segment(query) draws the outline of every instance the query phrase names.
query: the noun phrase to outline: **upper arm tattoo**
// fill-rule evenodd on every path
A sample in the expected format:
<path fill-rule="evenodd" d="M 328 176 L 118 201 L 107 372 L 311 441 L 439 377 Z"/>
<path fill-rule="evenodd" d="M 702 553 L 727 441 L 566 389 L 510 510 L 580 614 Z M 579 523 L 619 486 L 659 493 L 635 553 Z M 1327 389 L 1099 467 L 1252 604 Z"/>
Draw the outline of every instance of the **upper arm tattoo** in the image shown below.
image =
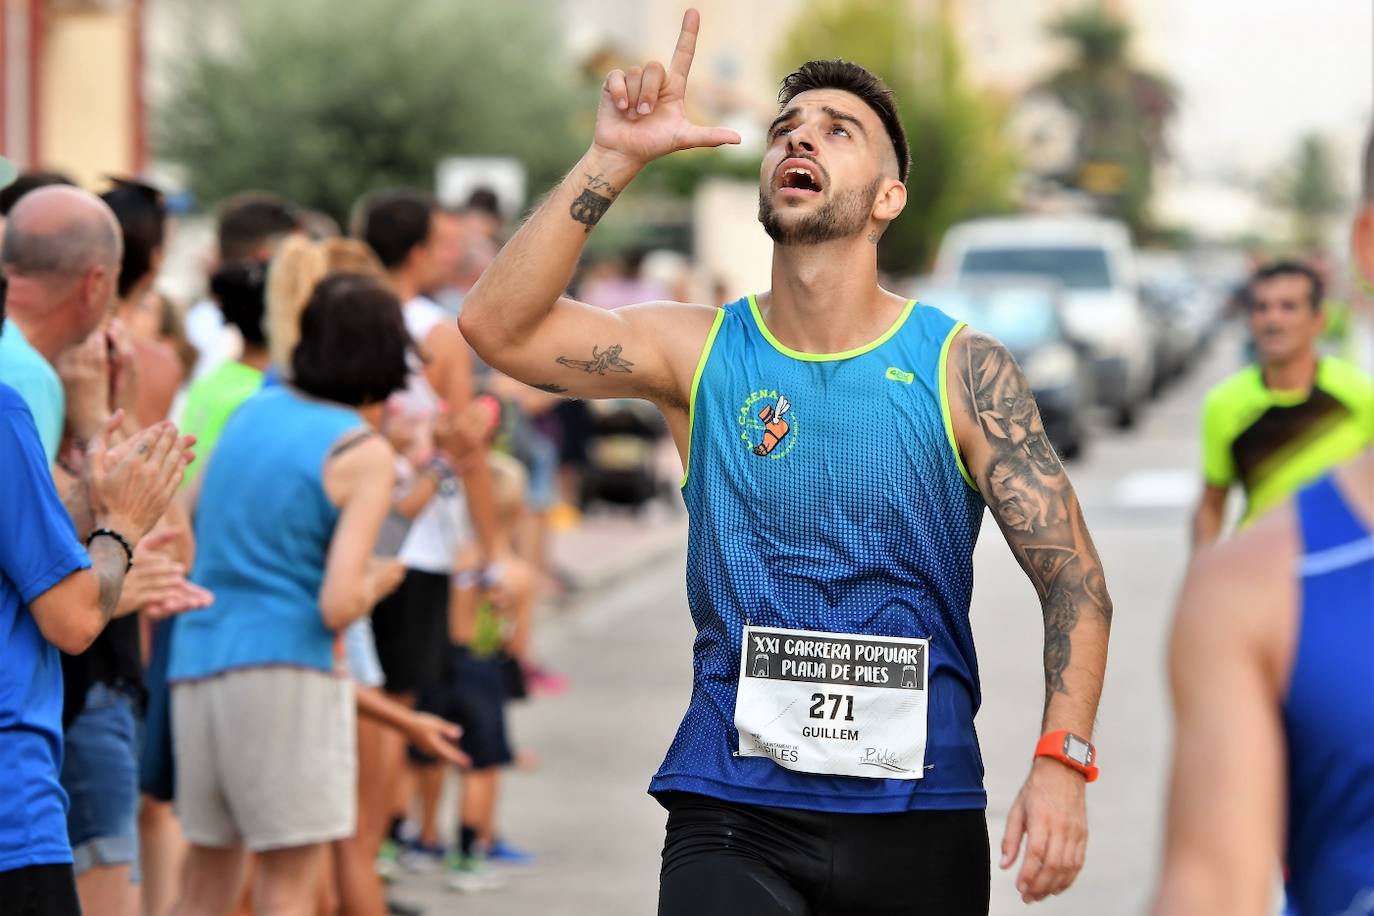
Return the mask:
<path fill-rule="evenodd" d="M 605 375 L 608 371 L 631 374 L 634 364 L 622 357 L 622 346 L 617 343 L 602 350 L 593 345 L 592 358 L 588 360 L 574 359 L 563 355 L 555 359 L 557 363 L 566 367 L 578 369 L 590 374 Z"/>
<path fill-rule="evenodd" d="M 1090 608 L 1109 626 L 1113 612 L 1098 557 L 1081 514 L 1081 509 L 1044 428 L 1031 392 L 1016 362 L 1000 343 L 969 331 L 960 366 L 965 407 L 988 444 L 987 460 L 977 471 L 978 484 L 1018 560 L 1035 587 L 1044 611 L 1046 692 L 1066 692 L 1063 678 L 1071 653 L 1070 635 L 1084 608 Z"/>

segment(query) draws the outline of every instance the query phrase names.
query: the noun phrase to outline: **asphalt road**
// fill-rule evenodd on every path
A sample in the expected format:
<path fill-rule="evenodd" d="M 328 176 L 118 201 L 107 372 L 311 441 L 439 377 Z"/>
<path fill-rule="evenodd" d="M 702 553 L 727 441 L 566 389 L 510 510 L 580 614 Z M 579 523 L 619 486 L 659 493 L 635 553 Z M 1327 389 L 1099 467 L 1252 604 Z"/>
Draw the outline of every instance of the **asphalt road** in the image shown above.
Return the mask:
<path fill-rule="evenodd" d="M 536 871 L 511 873 L 505 890 L 461 897 L 442 890 L 437 878 L 405 878 L 395 890 L 398 898 L 423 904 L 428 912 L 497 916 L 576 914 L 643 916 L 654 913 L 664 811 L 644 793 L 684 710 L 690 687 L 692 630 L 685 602 L 681 550 L 653 560 L 546 621 L 539 635 L 542 657 L 572 678 L 566 695 L 529 704 L 514 715 L 517 745 L 539 757 L 539 767 L 509 776 L 501 818 L 504 834 L 541 858 Z M 1074 888 L 1033 908 L 1021 904 L 1009 874 L 994 872 L 992 891 L 993 914 L 1127 914 L 1142 912 L 1157 870 L 1169 739 L 1164 653 L 1170 610 L 1187 559 L 1187 520 L 1199 477 L 1198 413 L 1205 388 L 1236 366 L 1237 347 L 1226 337 L 1196 371 L 1150 409 L 1137 429 L 1126 433 L 1102 431 L 1070 470 L 1103 561 L 1116 608 L 1106 682 L 1096 735 L 1104 775 L 1089 788 L 1090 842 L 1087 863 Z M 985 699 L 977 723 L 987 768 L 988 814 L 994 849 L 999 844 L 1010 804 L 1024 778 L 1038 733 L 1043 691 L 1040 612 L 1032 588 L 1014 562 L 991 519 L 986 519 L 977 553 L 973 616 Z"/>

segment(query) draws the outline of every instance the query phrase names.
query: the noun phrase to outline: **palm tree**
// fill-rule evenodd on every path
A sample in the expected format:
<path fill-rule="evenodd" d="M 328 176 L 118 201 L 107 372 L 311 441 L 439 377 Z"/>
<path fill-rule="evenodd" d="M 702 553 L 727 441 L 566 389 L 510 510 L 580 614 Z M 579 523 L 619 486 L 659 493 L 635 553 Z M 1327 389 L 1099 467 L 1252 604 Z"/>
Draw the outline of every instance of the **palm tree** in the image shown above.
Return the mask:
<path fill-rule="evenodd" d="M 1329 144 L 1321 135 L 1307 134 L 1301 138 L 1295 151 L 1271 182 L 1268 196 L 1272 202 L 1291 214 L 1293 242 L 1303 251 L 1315 251 L 1323 248 L 1331 221 L 1343 208 L 1345 201 L 1339 171 L 1335 166 Z"/>
<path fill-rule="evenodd" d="M 1067 174 L 1060 176 L 1067 184 L 1096 196 L 1105 212 L 1123 218 L 1137 234 L 1149 230 L 1148 206 L 1153 184 L 1153 167 L 1167 157 L 1166 129 L 1177 108 L 1177 89 L 1166 79 L 1133 65 L 1128 54 L 1132 29 L 1126 21 L 1095 3 L 1062 14 L 1048 24 L 1049 34 L 1073 46 L 1072 61 L 1039 84 L 1035 89 L 1050 95 L 1078 117 L 1080 124 L 1076 162 Z"/>

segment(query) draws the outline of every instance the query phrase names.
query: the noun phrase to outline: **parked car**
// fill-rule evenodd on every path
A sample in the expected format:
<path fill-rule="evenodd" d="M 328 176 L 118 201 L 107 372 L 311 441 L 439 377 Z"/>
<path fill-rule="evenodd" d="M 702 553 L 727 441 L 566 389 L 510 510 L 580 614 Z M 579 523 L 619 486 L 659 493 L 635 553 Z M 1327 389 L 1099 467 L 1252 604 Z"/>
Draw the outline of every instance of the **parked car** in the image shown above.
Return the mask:
<path fill-rule="evenodd" d="M 1182 376 L 1194 362 L 1204 342 L 1209 310 L 1206 300 L 1206 292 L 1190 271 L 1183 257 L 1173 252 L 1142 252 L 1137 255 L 1137 269 L 1142 303 L 1149 312 L 1156 342 L 1156 360 L 1153 386 L 1156 392 L 1175 379 Z"/>
<path fill-rule="evenodd" d="M 987 276 L 949 284 L 934 282 L 917 285 L 916 296 L 923 304 L 935 307 L 1002 342 L 1017 360 L 1038 403 L 1047 437 L 1065 461 L 1080 456 L 1088 437 L 1087 415 L 1093 403 L 1092 372 L 1085 346 L 1073 343 L 1063 320 L 1062 292 L 1057 283 L 1033 276 Z"/>
<path fill-rule="evenodd" d="M 1098 402 L 1112 409 L 1118 427 L 1131 427 L 1149 394 L 1153 371 L 1154 347 L 1147 318 L 1137 292 L 1133 250 L 1125 225 L 1115 221 L 1085 217 L 1013 217 L 969 221 L 951 228 L 943 240 L 936 266 L 936 277 L 946 281 L 960 281 L 988 274 L 1033 274 L 1057 281 L 1063 288 L 1063 316 L 1070 334 L 1090 347 L 1095 391 Z"/>

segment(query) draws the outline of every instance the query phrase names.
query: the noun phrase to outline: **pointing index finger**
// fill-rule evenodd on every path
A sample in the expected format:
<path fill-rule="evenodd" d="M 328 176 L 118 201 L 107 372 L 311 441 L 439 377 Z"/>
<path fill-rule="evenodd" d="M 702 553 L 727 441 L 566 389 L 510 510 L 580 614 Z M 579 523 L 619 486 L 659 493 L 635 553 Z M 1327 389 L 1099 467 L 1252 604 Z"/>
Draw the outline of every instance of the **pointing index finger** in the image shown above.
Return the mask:
<path fill-rule="evenodd" d="M 689 73 L 694 56 L 700 19 L 699 14 L 694 8 L 689 8 L 685 13 L 680 33 L 670 67 L 670 72 L 679 75 L 685 80 Z"/>

